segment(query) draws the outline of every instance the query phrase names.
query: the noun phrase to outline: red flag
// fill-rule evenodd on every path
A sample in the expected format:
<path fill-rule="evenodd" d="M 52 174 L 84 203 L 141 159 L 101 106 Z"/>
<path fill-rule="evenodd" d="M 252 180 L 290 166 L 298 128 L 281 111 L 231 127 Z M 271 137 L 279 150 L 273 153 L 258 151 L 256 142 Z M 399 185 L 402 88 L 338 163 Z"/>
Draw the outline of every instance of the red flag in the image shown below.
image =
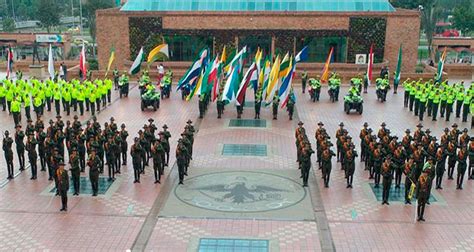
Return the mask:
<path fill-rule="evenodd" d="M 326 82 L 328 81 L 329 77 L 329 67 L 331 60 L 333 51 L 333 47 L 332 46 L 330 51 L 324 67 L 323 70 L 323 72 L 321 76 L 321 82 L 325 83 Z"/>
<path fill-rule="evenodd" d="M 7 69 L 6 78 L 8 79 L 10 78 L 10 74 L 12 71 L 13 55 L 11 48 L 9 48 L 11 47 L 7 48 Z"/>
<path fill-rule="evenodd" d="M 80 56 L 80 62 L 79 66 L 82 73 L 83 79 L 85 79 L 87 74 L 86 62 L 85 53 L 85 48 L 84 43 L 82 49 Z"/>
<path fill-rule="evenodd" d="M 369 85 L 371 84 L 373 63 L 374 59 L 373 48 L 373 43 L 370 48 L 370 50 L 368 58 L 367 78 L 368 84 Z"/>

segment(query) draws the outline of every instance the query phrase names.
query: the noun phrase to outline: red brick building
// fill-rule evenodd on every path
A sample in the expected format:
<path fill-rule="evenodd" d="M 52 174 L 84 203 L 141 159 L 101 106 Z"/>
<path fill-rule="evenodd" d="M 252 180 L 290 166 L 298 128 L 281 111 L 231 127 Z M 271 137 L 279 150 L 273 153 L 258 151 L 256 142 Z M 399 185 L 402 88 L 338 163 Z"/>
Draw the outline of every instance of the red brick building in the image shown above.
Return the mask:
<path fill-rule="evenodd" d="M 229 49 L 247 45 L 252 52 L 258 47 L 262 47 L 267 54 L 297 53 L 303 46 L 309 45 L 310 51 L 309 62 L 319 63 L 324 61 L 331 47 L 334 48 L 333 62 L 339 63 L 354 64 L 356 54 L 367 54 L 371 44 L 374 44 L 375 62 L 388 64 L 391 69 L 395 70 L 399 46 L 403 43 L 403 71 L 414 72 L 417 59 L 417 51 L 419 40 L 420 17 L 417 11 L 394 9 L 387 0 L 355 1 L 348 0 L 330 1 L 288 0 L 275 1 L 265 0 L 226 0 L 222 1 L 212 0 L 129 0 L 123 7 L 97 11 L 97 38 L 100 69 L 106 68 L 110 48 L 115 45 L 116 53 L 116 63 L 119 68 L 125 68 L 128 61 L 133 60 L 143 45 L 145 53 L 164 40 L 170 47 L 170 61 L 192 61 L 202 47 L 209 47 L 213 53 L 220 53 L 225 44 Z"/>

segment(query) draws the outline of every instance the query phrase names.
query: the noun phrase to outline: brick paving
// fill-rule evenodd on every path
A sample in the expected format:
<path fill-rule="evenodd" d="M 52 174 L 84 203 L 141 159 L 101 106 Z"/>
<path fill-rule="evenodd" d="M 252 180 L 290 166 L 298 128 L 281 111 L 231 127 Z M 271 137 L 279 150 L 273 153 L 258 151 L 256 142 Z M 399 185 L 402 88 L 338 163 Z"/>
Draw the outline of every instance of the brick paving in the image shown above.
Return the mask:
<path fill-rule="evenodd" d="M 38 181 L 29 181 L 29 171 L 24 172 L 0 189 L 0 251 L 23 250 L 71 250 L 113 251 L 130 249 L 143 226 L 144 222 L 160 192 L 161 185 L 155 185 L 149 167 L 141 184 L 133 184 L 133 173 L 130 166 L 126 166 L 118 181 L 116 190 L 109 195 L 93 198 L 89 196 L 69 197 L 69 213 L 59 213 L 60 199 L 43 193 L 49 184 L 46 173 L 40 172 Z M 368 185 L 368 176 L 357 161 L 353 190 L 346 189 L 343 174 L 339 169 L 333 169 L 329 190 L 318 184 L 335 247 L 339 251 L 409 251 L 413 250 L 442 251 L 472 251 L 474 242 L 472 214 L 474 209 L 473 181 L 466 181 L 463 191 L 455 190 L 454 181 L 444 180 L 444 190 L 434 193 L 438 200 L 426 208 L 426 223 L 413 224 L 414 207 L 392 202 L 390 206 L 382 206 L 375 198 Z M 228 120 L 236 116 L 235 108 L 227 105 L 223 120 L 216 119 L 215 103 L 210 108 L 202 122 L 194 144 L 194 157 L 190 169 L 190 178 L 195 170 L 245 170 L 298 172 L 295 160 L 294 130 L 297 122 L 288 120 L 286 113 L 280 110 L 278 121 L 268 120 L 267 128 L 261 129 L 228 128 Z M 146 251 L 186 251 L 195 248 L 197 240 L 202 237 L 217 238 L 256 238 L 274 241 L 280 251 L 321 251 L 319 225 L 316 220 L 298 221 L 270 219 L 214 218 L 193 218 L 185 217 L 162 217 L 158 219 L 146 246 Z M 303 96 L 297 91 L 297 111 L 314 146 L 313 134 L 318 121 L 323 121 L 332 137 L 340 121 L 344 121 L 349 132 L 359 147 L 358 134 L 363 123 L 367 121 L 373 129 L 378 129 L 381 122 L 385 121 L 393 133 L 400 135 L 407 127 L 412 129 L 419 121 L 402 106 L 403 94 L 393 95 L 389 93 L 387 104 L 376 101 L 373 88 L 364 97 L 364 114 L 360 116 L 355 114 L 347 115 L 343 112 L 342 101 L 334 104 L 329 102 L 327 92 L 323 88 L 321 102 L 311 103 L 307 94 Z M 117 123 L 126 123 L 130 135 L 129 142 L 150 116 L 159 127 L 165 122 L 172 132 L 171 147 L 173 154 L 179 135 L 188 119 L 195 121 L 197 114 L 197 100 L 183 103 L 177 93 L 173 93 L 171 100 L 164 100 L 157 112 L 140 112 L 138 91 L 135 87 L 128 99 L 117 101 L 97 116 L 101 124 L 114 115 Z M 223 144 L 267 144 L 268 156 L 259 157 L 221 156 Z M 471 125 L 454 118 L 451 123 L 424 121 L 425 129 L 430 128 L 434 135 L 439 135 L 443 128 L 455 121 L 463 128 Z M 0 116 L 0 130 L 11 129 L 13 124 L 11 116 Z M 261 119 L 271 119 L 271 108 L 262 109 Z M 253 108 L 246 108 L 242 118 L 253 118 Z M 315 179 L 320 180 L 320 170 L 313 169 Z M 0 172 L 0 185 L 5 179 L 3 168 Z M 4 159 L 0 158 L 0 167 L 4 167 Z M 165 177 L 171 169 L 165 168 Z M 169 163 L 174 163 L 174 153 Z"/>

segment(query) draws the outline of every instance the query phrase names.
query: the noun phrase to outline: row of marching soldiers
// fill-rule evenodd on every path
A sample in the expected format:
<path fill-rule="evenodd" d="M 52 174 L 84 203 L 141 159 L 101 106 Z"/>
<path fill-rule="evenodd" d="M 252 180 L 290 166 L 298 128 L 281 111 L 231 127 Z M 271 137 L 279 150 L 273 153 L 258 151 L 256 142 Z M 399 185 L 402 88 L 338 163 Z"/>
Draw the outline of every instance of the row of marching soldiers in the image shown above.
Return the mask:
<path fill-rule="evenodd" d="M 405 174 L 405 204 L 411 204 L 412 197 L 416 195 L 418 206 L 417 210 L 418 216 L 418 221 L 423 221 L 425 205 L 429 203 L 430 196 L 434 179 L 436 189 L 442 189 L 442 181 L 446 168 L 446 160 L 448 165 L 448 179 L 453 179 L 454 171 L 457 164 L 457 189 L 462 190 L 463 181 L 467 168 L 467 158 L 469 157 L 468 179 L 473 179 L 474 151 L 474 138 L 470 138 L 466 129 L 461 132 L 458 128 L 457 124 L 453 124 L 451 130 L 446 128 L 438 144 L 438 139 L 430 134 L 431 130 L 422 131 L 423 125 L 418 124 L 417 129 L 412 135 L 409 129 L 405 130 L 405 135 L 400 142 L 397 136 L 393 136 L 383 122 L 376 136 L 366 122 L 360 132 L 361 146 L 361 161 L 365 162 L 365 169 L 369 171 L 369 178 L 374 179 L 375 187 L 379 186 L 381 175 L 383 179 L 383 204 L 388 204 L 389 194 L 393 176 L 395 177 L 395 188 L 399 190 L 403 174 Z"/>
<path fill-rule="evenodd" d="M 298 167 L 301 171 L 301 177 L 303 181 L 303 187 L 308 187 L 308 182 L 309 174 L 311 166 L 311 156 L 314 152 L 311 146 L 311 144 L 306 134 L 305 128 L 303 126 L 303 122 L 300 121 L 298 124 L 298 127 L 295 132 L 296 143 L 297 155 L 297 162 L 299 163 L 299 167 Z"/>
<path fill-rule="evenodd" d="M 158 129 L 154 122 L 154 121 L 151 117 L 148 121 L 150 123 L 144 125 L 142 129 L 138 131 L 138 136 L 134 138 L 134 142 L 131 147 L 130 151 L 134 173 L 134 183 L 140 183 L 140 175 L 145 173 L 145 167 L 149 166 L 149 161 L 151 157 L 153 160 L 153 167 L 155 179 L 154 184 L 161 183 L 161 178 L 164 173 L 164 167 L 168 166 L 170 149 L 169 139 L 171 138 L 171 134 L 168 130 L 168 127 L 165 123 L 162 127 L 163 130 L 157 133 L 158 137 L 155 136 Z"/>

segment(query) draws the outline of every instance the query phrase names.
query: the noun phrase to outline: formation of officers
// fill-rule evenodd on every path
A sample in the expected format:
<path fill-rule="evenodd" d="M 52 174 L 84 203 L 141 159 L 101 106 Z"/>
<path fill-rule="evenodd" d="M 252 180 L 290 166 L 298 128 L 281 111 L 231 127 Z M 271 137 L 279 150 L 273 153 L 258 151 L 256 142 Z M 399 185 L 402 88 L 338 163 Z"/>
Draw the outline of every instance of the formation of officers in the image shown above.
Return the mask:
<path fill-rule="evenodd" d="M 429 129 L 423 130 L 423 125 L 419 124 L 413 134 L 407 129 L 404 136 L 400 138 L 392 134 L 385 123 L 382 123 L 376 134 L 365 122 L 359 136 L 361 143 L 360 161 L 364 162 L 365 168 L 368 172 L 369 179 L 373 179 L 375 188 L 382 186 L 382 205 L 389 204 L 390 189 L 393 182 L 396 190 L 401 188 L 402 178 L 405 174 L 405 204 L 410 204 L 413 197 L 417 198 L 418 206 L 417 210 L 418 216 L 418 221 L 424 221 L 424 210 L 429 201 L 432 187 L 442 191 L 443 177 L 446 171 L 449 180 L 453 180 L 456 169 L 456 189 L 462 190 L 466 171 L 468 180 L 474 179 L 474 137 L 468 136 L 468 129 L 459 130 L 455 122 L 450 129 L 446 128 L 439 139 L 431 134 Z M 319 167 L 321 169 L 325 187 L 329 187 L 329 180 L 332 167 L 332 158 L 335 156 L 345 174 L 347 181 L 347 188 L 351 188 L 355 169 L 355 159 L 358 155 L 351 137 L 341 121 L 335 135 L 337 150 L 335 154 L 331 149 L 333 145 L 323 123 L 319 122 L 315 135 L 317 146 L 316 156 Z M 295 134 L 298 160 L 302 174 L 303 184 L 307 186 L 308 173 L 311 166 L 311 156 L 314 152 L 306 135 L 302 122 L 300 122 Z"/>
<path fill-rule="evenodd" d="M 73 121 L 62 122 L 61 116 L 56 116 L 56 121 L 50 120 L 47 128 L 39 116 L 34 124 L 31 119 L 27 120 L 26 128 L 23 132 L 22 126 L 18 124 L 12 137 L 9 131 L 5 131 L 2 146 L 7 163 L 8 179 L 14 179 L 14 154 L 13 147 L 14 143 L 21 171 L 25 171 L 25 150 L 31 167 L 31 180 L 36 180 L 38 175 L 38 158 L 39 160 L 40 171 L 48 172 L 49 180 L 54 180 L 56 188 L 56 195 L 63 195 L 65 190 L 69 188 L 69 176 L 63 175 L 66 156 L 69 163 L 74 195 L 80 195 L 80 177 L 87 167 L 89 168 L 89 178 L 91 183 L 93 196 L 97 196 L 99 188 L 99 177 L 107 166 L 109 180 L 114 181 L 116 174 L 121 174 L 121 167 L 127 164 L 128 147 L 127 140 L 129 134 L 124 124 L 120 124 L 120 130 L 113 117 L 107 122 L 102 127 L 94 115 L 91 121 L 87 121 L 84 129 L 76 114 Z M 150 156 L 153 160 L 153 166 L 155 174 L 155 183 L 159 183 L 164 171 L 164 166 L 168 166 L 170 149 L 169 140 L 171 136 L 166 123 L 156 137 L 157 128 L 153 119 L 149 118 L 148 123 L 139 132 L 131 149 L 132 160 L 135 173 L 135 182 L 140 183 L 140 174 L 144 174 L 145 168 L 148 164 Z M 194 138 L 194 128 L 191 121 L 188 121 L 179 143 L 176 151 L 181 183 L 189 165 L 192 154 L 192 145 Z M 67 197 L 62 209 L 67 211 Z"/>
<path fill-rule="evenodd" d="M 60 115 L 62 110 L 66 115 L 70 115 L 71 111 L 79 112 L 81 116 L 90 111 L 91 115 L 95 115 L 95 111 L 100 111 L 101 107 L 104 107 L 111 102 L 111 94 L 113 86 L 113 82 L 109 79 L 102 80 L 98 79 L 93 81 L 87 80 L 81 82 L 75 79 L 68 81 L 60 79 L 49 79 L 44 81 L 33 78 L 24 81 L 21 74 L 17 74 L 17 80 L 11 80 L 7 79 L 0 81 L 0 105 L 3 111 L 8 110 L 13 116 L 15 126 L 21 123 L 21 112 L 23 107 L 24 109 L 27 121 L 31 119 L 31 111 L 33 110 L 38 117 L 42 116 L 46 110 L 48 111 L 55 110 L 56 115 Z"/>
<path fill-rule="evenodd" d="M 451 114 L 457 118 L 462 118 L 462 122 L 467 122 L 469 113 L 473 119 L 474 119 L 474 83 L 471 83 L 469 88 L 464 88 L 464 82 L 452 84 L 450 84 L 446 81 L 439 83 L 430 80 L 424 83 L 422 80 L 414 81 L 408 79 L 403 84 L 404 90 L 404 107 L 409 108 L 420 121 L 424 119 L 425 111 L 430 118 L 431 116 L 433 121 L 437 121 L 439 111 L 439 116 L 447 121 L 451 120 Z M 471 119 L 471 128 L 474 128 L 474 121 Z"/>

